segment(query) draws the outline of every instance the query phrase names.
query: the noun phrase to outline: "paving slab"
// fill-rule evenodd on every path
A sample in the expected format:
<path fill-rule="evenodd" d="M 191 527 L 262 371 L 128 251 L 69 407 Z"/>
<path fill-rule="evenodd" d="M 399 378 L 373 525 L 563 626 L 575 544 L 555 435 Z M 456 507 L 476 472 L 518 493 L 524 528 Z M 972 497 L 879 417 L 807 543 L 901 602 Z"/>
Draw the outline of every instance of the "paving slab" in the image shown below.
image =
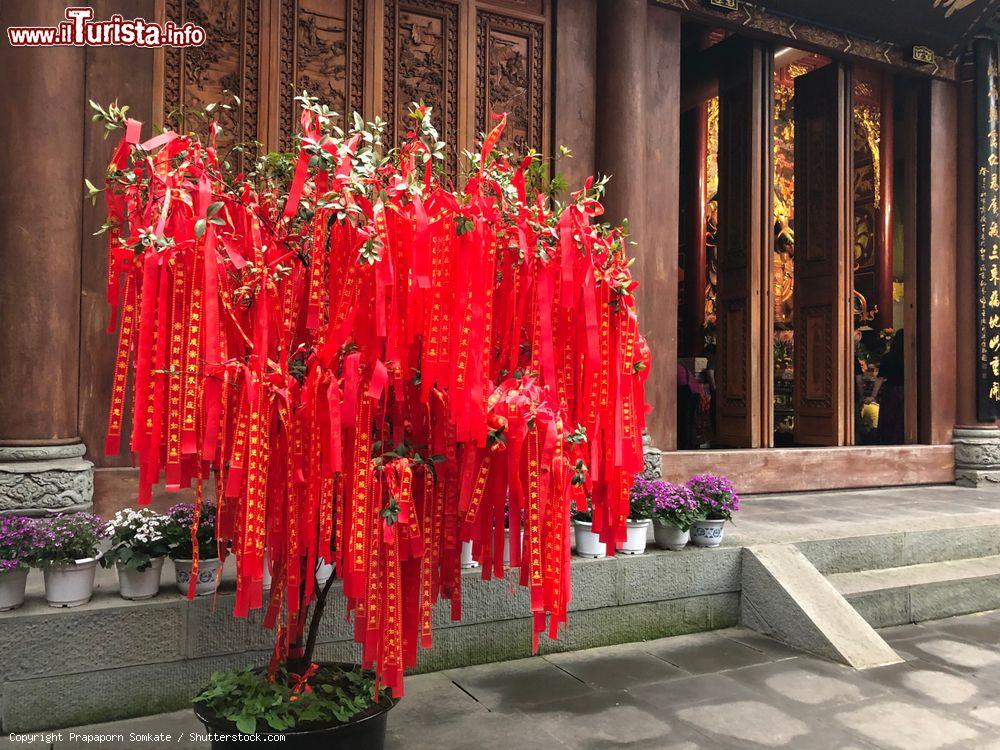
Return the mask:
<path fill-rule="evenodd" d="M 691 674 L 709 674 L 774 660 L 771 656 L 748 645 L 711 633 L 699 633 L 645 643 L 643 647 L 647 652 Z"/>
<path fill-rule="evenodd" d="M 730 679 L 757 691 L 760 697 L 780 698 L 789 703 L 826 709 L 870 699 L 885 693 L 887 689 L 860 676 L 859 672 L 848 667 L 814 658 L 801 657 L 741 669 L 727 674 Z"/>
<path fill-rule="evenodd" d="M 898 700 L 885 700 L 848 708 L 837 712 L 834 717 L 843 727 L 887 750 L 938 750 L 957 744 L 966 747 L 978 747 L 979 739 L 989 739 L 989 735 L 961 720 L 954 714 Z"/>
<path fill-rule="evenodd" d="M 559 699 L 580 697 L 594 690 L 589 685 L 541 657 L 502 662 L 444 671 L 445 676 L 491 711 L 504 711 Z"/>
<path fill-rule="evenodd" d="M 609 647 L 549 655 L 545 659 L 571 675 L 593 687 L 614 690 L 624 690 L 637 689 L 646 684 L 687 676 L 687 672 L 643 650 L 641 645 Z"/>

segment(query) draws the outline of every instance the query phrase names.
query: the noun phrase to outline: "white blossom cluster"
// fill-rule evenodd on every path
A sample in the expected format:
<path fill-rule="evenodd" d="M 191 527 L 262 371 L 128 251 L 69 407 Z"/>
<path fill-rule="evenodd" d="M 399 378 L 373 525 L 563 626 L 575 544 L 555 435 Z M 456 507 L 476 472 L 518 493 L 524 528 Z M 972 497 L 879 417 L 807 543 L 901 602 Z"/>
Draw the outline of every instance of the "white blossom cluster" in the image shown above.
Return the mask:
<path fill-rule="evenodd" d="M 164 540 L 163 531 L 170 519 L 147 508 L 137 510 L 128 508 L 118 511 L 108 524 L 109 529 L 115 539 L 122 540 L 133 540 L 142 544 L 153 544 Z"/>

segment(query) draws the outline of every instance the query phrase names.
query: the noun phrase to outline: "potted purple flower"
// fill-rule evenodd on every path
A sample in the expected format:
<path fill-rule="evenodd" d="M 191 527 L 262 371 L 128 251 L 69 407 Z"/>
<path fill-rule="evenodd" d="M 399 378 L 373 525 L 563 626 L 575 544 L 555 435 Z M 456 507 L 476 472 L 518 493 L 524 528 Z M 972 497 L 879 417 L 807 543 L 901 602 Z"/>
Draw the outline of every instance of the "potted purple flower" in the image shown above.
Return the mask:
<path fill-rule="evenodd" d="M 722 542 L 725 522 L 732 520 L 732 514 L 738 511 L 740 499 L 728 478 L 710 474 L 706 474 L 693 477 L 686 483 L 693 495 L 698 507 L 698 517 L 691 526 L 691 542 L 697 546 L 706 547 L 718 547 Z"/>
<path fill-rule="evenodd" d="M 191 503 L 177 503 L 169 509 L 167 515 L 168 520 L 162 531 L 170 550 L 169 554 L 174 563 L 177 587 L 181 594 L 187 595 L 194 570 L 194 548 L 192 538 L 192 529 L 195 524 L 195 506 Z M 215 530 L 216 518 L 216 505 L 212 502 L 207 501 L 202 503 L 196 535 L 199 561 L 194 595 L 203 596 L 215 594 L 221 574 L 222 562 L 219 557 Z"/>
<path fill-rule="evenodd" d="M 43 571 L 46 601 L 53 607 L 74 607 L 88 602 L 92 596 L 97 566 L 101 555 L 100 548 L 107 532 L 105 522 L 96 515 L 81 512 L 37 519 L 35 523 L 35 559 Z"/>
<path fill-rule="evenodd" d="M 698 504 L 692 492 L 686 485 L 666 482 L 659 479 L 642 480 L 643 491 L 652 495 L 654 505 L 653 516 L 654 539 L 660 548 L 677 551 L 682 550 L 688 544 L 690 537 L 690 529 L 698 516 Z"/>
<path fill-rule="evenodd" d="M 34 522 L 30 517 L 12 515 L 14 516 L 0 516 L 0 611 L 14 610 L 23 604 L 25 597 L 25 590 L 28 571 L 34 559 L 35 541 Z"/>
<path fill-rule="evenodd" d="M 642 554 L 646 548 L 648 533 L 654 509 L 654 498 L 649 486 L 650 481 L 640 476 L 636 477 L 634 485 L 630 490 L 630 507 L 629 514 L 626 524 L 626 538 L 619 551 L 625 554 Z"/>

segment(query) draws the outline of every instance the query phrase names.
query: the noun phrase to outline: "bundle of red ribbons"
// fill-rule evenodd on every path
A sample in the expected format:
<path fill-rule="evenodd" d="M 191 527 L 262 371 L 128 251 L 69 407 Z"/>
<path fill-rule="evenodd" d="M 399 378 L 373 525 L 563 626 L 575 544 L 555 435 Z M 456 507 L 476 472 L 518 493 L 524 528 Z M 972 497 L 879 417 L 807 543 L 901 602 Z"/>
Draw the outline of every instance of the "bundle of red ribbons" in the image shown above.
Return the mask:
<path fill-rule="evenodd" d="M 484 578 L 506 576 L 502 550 L 509 527 L 510 565 L 530 592 L 534 646 L 545 629 L 555 638 L 570 599 L 570 507 L 592 508 L 594 530 L 611 546 L 624 540 L 629 487 L 642 466 L 643 384 L 650 356 L 638 328 L 624 231 L 598 222 L 600 186 L 590 182 L 564 206 L 532 186 L 537 155 L 514 163 L 496 147 L 506 120 L 486 136 L 463 191 L 449 189 L 431 166 L 441 153 L 427 110 L 419 110 L 405 144 L 382 155 L 377 132 L 363 123 L 345 133 L 333 128 L 324 108 L 304 107 L 300 151 L 284 182 L 273 174 L 227 177 L 215 145 L 217 125 L 206 142 L 170 131 L 140 143 L 140 124 L 130 120 L 108 170 L 109 301 L 120 331 L 106 452 L 118 453 L 131 362 L 133 373 L 131 448 L 140 469 L 140 503 L 149 503 L 152 485 L 164 478 L 168 490 L 195 486 L 198 508 L 213 477 L 220 551 L 236 553 L 236 617 L 264 607 L 266 625 L 277 629 L 276 659 L 300 653 L 318 557 L 335 563 L 364 663 L 400 696 L 404 670 L 431 641 L 432 606 L 440 598 L 450 599 L 453 619 L 461 616 L 461 545 L 470 539 Z M 274 585 L 264 594 L 264 564 L 270 565 Z"/>

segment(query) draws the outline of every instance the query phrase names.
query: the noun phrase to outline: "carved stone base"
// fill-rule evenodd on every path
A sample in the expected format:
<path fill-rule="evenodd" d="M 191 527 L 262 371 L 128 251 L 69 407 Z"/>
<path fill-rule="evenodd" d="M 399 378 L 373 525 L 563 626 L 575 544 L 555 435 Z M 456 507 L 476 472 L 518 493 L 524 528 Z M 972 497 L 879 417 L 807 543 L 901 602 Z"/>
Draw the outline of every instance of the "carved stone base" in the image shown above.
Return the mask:
<path fill-rule="evenodd" d="M 659 479 L 661 476 L 662 452 L 653 445 L 650 437 L 647 433 L 643 435 L 643 451 L 644 465 L 643 476 L 650 479 Z"/>
<path fill-rule="evenodd" d="M 1000 429 L 993 427 L 971 428 L 963 427 L 954 429 L 953 440 L 955 451 L 955 467 L 956 485 L 982 488 L 989 487 L 1000 488 Z"/>
<path fill-rule="evenodd" d="M 90 511 L 93 506 L 93 463 L 83 458 L 86 449 L 82 443 L 69 445 L 0 447 L 0 514 L 20 514 L 38 516 L 58 512 Z"/>

